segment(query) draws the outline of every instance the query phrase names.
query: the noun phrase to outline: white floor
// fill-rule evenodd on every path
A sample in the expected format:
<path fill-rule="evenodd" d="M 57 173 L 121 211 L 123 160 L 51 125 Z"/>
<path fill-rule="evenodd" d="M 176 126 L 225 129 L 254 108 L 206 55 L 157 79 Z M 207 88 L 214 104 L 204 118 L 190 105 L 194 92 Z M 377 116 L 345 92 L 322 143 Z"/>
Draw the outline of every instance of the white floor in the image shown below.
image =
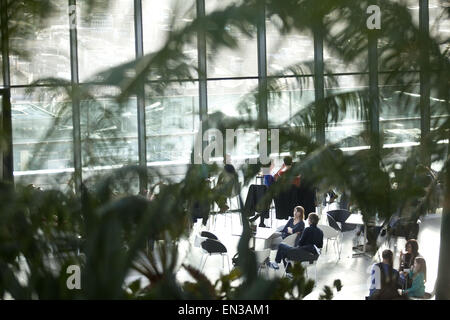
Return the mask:
<path fill-rule="evenodd" d="M 305 299 L 317 300 L 325 285 L 332 286 L 334 279 L 340 279 L 343 286 L 341 292 L 335 292 L 334 299 L 343 300 L 363 300 L 368 293 L 369 274 L 368 270 L 373 263 L 377 262 L 378 254 L 373 259 L 363 256 L 352 258 L 352 239 L 354 235 L 354 231 L 344 233 L 341 258 L 339 260 L 331 242 L 328 246 L 328 250 L 323 249 L 317 264 L 317 280 L 315 288 Z M 214 233 L 227 248 L 230 266 L 232 267 L 231 259 L 237 251 L 237 245 L 240 239 L 238 235 L 240 228 L 239 214 L 232 214 L 232 219 L 233 230 L 231 226 L 231 215 L 218 215 L 214 224 L 208 223 L 208 228 L 202 227 L 200 221 L 194 225 L 190 238 L 180 242 L 179 247 L 180 262 L 199 268 L 203 253 L 201 248 L 194 246 L 195 235 L 204 230 Z M 433 292 L 437 273 L 439 250 L 441 214 L 433 214 L 424 218 L 420 226 L 419 237 L 419 251 L 427 261 L 427 275 L 426 292 Z M 221 274 L 228 271 L 228 266 L 225 261 L 224 266 L 221 256 L 210 256 L 207 261 L 203 272 L 213 282 L 219 278 Z M 394 265 L 398 267 L 398 256 L 405 243 L 405 239 L 399 238 L 390 248 L 394 253 L 395 257 Z M 262 272 L 262 276 L 283 277 L 283 268 L 281 264 L 279 270 L 270 269 Z M 192 280 L 184 269 L 180 268 L 177 274 L 177 279 L 181 282 Z M 284 225 L 288 221 L 273 219 L 273 227 Z M 133 272 L 127 277 L 127 282 L 133 281 L 140 276 Z M 257 250 L 261 249 L 264 244 L 263 240 L 257 240 L 256 245 Z M 314 277 L 314 266 L 308 266 L 309 276 Z M 272 250 L 270 258 L 273 262 L 276 252 Z M 270 225 L 271 220 L 266 220 L 266 225 Z M 381 247 L 379 253 L 387 247 Z"/>

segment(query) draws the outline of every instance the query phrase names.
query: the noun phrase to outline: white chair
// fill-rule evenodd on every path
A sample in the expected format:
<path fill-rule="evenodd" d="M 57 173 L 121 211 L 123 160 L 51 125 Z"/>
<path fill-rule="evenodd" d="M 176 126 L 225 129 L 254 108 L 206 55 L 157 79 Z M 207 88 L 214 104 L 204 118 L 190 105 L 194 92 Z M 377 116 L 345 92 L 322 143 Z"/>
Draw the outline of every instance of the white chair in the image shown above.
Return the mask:
<path fill-rule="evenodd" d="M 266 276 L 268 273 L 268 267 L 266 266 L 266 262 L 268 261 L 270 254 L 271 249 L 263 249 L 265 250 L 261 250 L 255 251 L 256 261 L 256 262 L 258 266 L 258 275 L 263 267 L 266 271 Z"/>
<path fill-rule="evenodd" d="M 207 239 L 209 238 L 205 237 L 201 237 L 200 235 L 196 234 L 194 242 L 194 247 L 198 247 L 201 248 L 201 243 Z"/>
<path fill-rule="evenodd" d="M 281 243 L 283 243 L 293 247 L 295 243 L 295 241 L 297 237 L 297 233 L 290 235 L 284 239 L 283 240 Z"/>
<path fill-rule="evenodd" d="M 326 238 L 326 242 L 325 251 L 327 252 L 328 241 L 333 241 L 333 245 L 335 250 L 338 255 L 338 260 L 340 260 L 340 256 L 342 249 L 342 243 L 340 240 L 341 235 L 342 237 L 342 233 L 327 225 L 318 225 L 317 227 L 321 230 L 322 230 L 325 240 Z"/>

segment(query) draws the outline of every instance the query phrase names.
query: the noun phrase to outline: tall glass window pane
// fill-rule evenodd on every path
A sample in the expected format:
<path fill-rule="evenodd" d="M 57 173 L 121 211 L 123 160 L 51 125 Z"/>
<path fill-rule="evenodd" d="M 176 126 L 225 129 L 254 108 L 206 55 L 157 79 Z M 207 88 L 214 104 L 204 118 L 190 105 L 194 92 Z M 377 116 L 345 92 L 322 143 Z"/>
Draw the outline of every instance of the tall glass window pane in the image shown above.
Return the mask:
<path fill-rule="evenodd" d="M 441 43 L 441 52 L 444 52 L 446 48 L 448 51 L 448 40 L 450 37 L 450 14 L 448 10 L 450 5 L 448 0 L 429 0 L 429 13 L 430 33 L 431 37 L 435 39 Z"/>
<path fill-rule="evenodd" d="M 88 0 L 78 0 L 79 10 L 77 27 L 78 31 L 79 69 L 80 81 L 86 81 L 99 72 L 120 64 L 135 59 L 135 54 L 134 11 L 134 1 L 130 0 L 124 1 L 108 1 L 106 0 L 96 1 L 96 6 L 89 12 Z"/>
<path fill-rule="evenodd" d="M 70 80 L 70 54 L 68 2 L 64 1 L 53 0 L 49 9 L 48 16 L 41 20 L 32 10 L 32 6 L 21 5 L 22 1 L 10 1 L 11 19 L 9 23 L 10 30 L 14 30 L 10 34 L 10 58 L 11 84 L 18 85 L 29 84 L 37 80 L 45 78 L 58 78 L 66 80 Z"/>
<path fill-rule="evenodd" d="M 405 7 L 411 18 L 412 26 L 410 30 L 396 30 L 397 33 L 393 35 L 389 34 L 386 36 L 378 39 L 378 57 L 379 55 L 378 63 L 380 71 L 390 71 L 399 69 L 400 70 L 417 70 L 419 69 L 417 56 L 414 54 L 417 52 L 414 47 L 408 45 L 412 43 L 415 34 L 419 31 L 419 0 L 395 0 L 394 2 Z M 399 39 L 405 42 L 405 46 L 403 48 L 398 46 Z M 394 52 L 394 47 L 397 50 Z M 394 27 L 395 26 L 395 19 L 394 22 Z"/>
<path fill-rule="evenodd" d="M 208 78 L 228 77 L 249 76 L 258 76 L 257 54 L 256 26 L 247 26 L 248 30 L 253 37 L 250 37 L 234 26 L 229 26 L 228 30 L 233 37 L 237 40 L 237 45 L 235 49 L 224 48 L 217 50 L 211 47 L 207 41 L 207 74 Z M 228 6 L 234 4 L 238 5 L 242 3 L 242 0 L 209 0 L 205 3 L 206 14 L 209 14 L 215 11 L 224 9 Z"/>
<path fill-rule="evenodd" d="M 250 79 L 246 80 L 230 80 L 208 81 L 208 113 L 211 121 L 222 121 L 223 118 L 215 116 L 220 115 L 229 118 L 233 118 L 237 120 L 257 120 L 257 106 L 255 100 L 258 87 L 258 81 Z M 258 132 L 254 130 L 247 130 L 253 128 L 240 128 L 245 131 L 236 131 L 236 141 L 233 150 L 226 150 L 232 157 L 233 161 L 241 161 L 250 156 L 257 156 L 257 143 L 259 140 Z M 235 128 L 227 128 L 230 129 L 237 129 Z"/>
<path fill-rule="evenodd" d="M 168 39 L 171 32 L 180 30 L 193 21 L 196 16 L 196 0 L 167 0 L 163 1 L 159 0 L 142 0 L 143 12 L 143 33 L 144 53 L 147 54 L 156 52 L 162 48 Z M 195 33 L 192 38 L 192 43 L 187 43 L 183 45 L 183 54 L 187 57 L 184 62 L 195 68 L 198 66 L 197 41 Z M 152 73 L 150 79 L 158 79 L 160 75 Z"/>
<path fill-rule="evenodd" d="M 137 122 L 137 101 L 135 97 L 131 97 L 126 101 L 122 103 L 117 102 L 115 97 L 119 94 L 117 89 L 111 87 L 99 86 L 85 87 L 85 89 L 92 96 L 81 100 L 81 123 L 83 175 L 87 178 L 93 175 L 101 174 L 103 170 L 108 170 L 125 165 L 134 165 L 138 163 Z"/>
<path fill-rule="evenodd" d="M 324 69 L 324 73 L 339 73 L 362 72 L 367 70 L 367 42 L 366 35 L 359 27 L 355 29 L 354 24 L 349 24 L 348 22 L 352 13 L 341 9 L 337 9 L 329 14 L 326 18 L 325 29 L 323 39 L 324 47 L 323 51 Z"/>
<path fill-rule="evenodd" d="M 212 114 L 216 112 L 221 112 L 227 116 L 232 117 L 238 117 L 243 116 L 255 119 L 257 118 L 257 112 L 255 100 L 255 93 L 258 88 L 258 80 L 249 79 L 247 80 L 230 80 L 208 81 L 208 114 Z"/>
<path fill-rule="evenodd" d="M 383 142 L 385 148 L 396 148 L 411 147 L 419 144 L 421 132 L 420 129 L 420 94 L 419 73 L 404 73 L 404 84 L 385 84 L 384 76 L 380 77 L 380 96 L 381 100 L 380 109 L 380 130 L 382 133 Z"/>
<path fill-rule="evenodd" d="M 281 23 L 280 19 L 276 16 L 272 16 L 271 18 L 266 19 L 267 59 L 267 67 L 269 75 L 284 74 L 309 74 L 313 73 L 314 55 L 314 43 L 312 35 L 308 32 L 304 32 L 300 33 L 296 31 L 291 32 L 287 34 L 281 34 L 279 30 Z M 295 66 L 302 64 L 300 68 Z"/>
<path fill-rule="evenodd" d="M 13 144 L 14 169 L 15 181 L 23 183 L 34 183 L 45 188 L 58 186 L 64 190 L 72 184 L 73 162 L 73 147 L 72 104 L 63 89 L 37 88 L 31 93 L 24 89 L 11 89 Z"/>
<path fill-rule="evenodd" d="M 172 161 L 185 163 L 190 160 L 192 150 L 195 136 L 198 130 L 199 120 L 198 82 L 185 82 L 181 84 L 177 83 L 170 84 L 165 90 L 163 94 L 156 92 L 154 89 L 155 84 L 148 84 L 146 90 L 146 123 L 147 145 L 147 162 Z"/>
<path fill-rule="evenodd" d="M 269 93 L 268 106 L 268 113 L 269 125 L 275 127 L 280 126 L 303 125 L 302 121 L 296 120 L 298 117 L 297 113 L 305 108 L 315 101 L 314 82 L 312 77 L 303 77 L 301 78 L 289 78 L 271 79 L 274 85 L 270 87 L 276 88 L 278 89 Z"/>
<path fill-rule="evenodd" d="M 368 79 L 367 75 L 353 76 L 325 77 L 325 94 L 327 99 L 332 99 L 338 108 L 337 119 L 334 118 L 335 115 L 331 112 L 327 114 L 328 120 L 328 126 L 326 127 L 325 134 L 326 141 L 330 143 L 338 143 L 342 147 L 357 147 L 370 145 L 367 137 L 360 135 L 367 127 L 367 123 L 364 116 L 364 104 L 363 99 L 359 99 L 359 93 L 368 89 L 367 85 Z"/>

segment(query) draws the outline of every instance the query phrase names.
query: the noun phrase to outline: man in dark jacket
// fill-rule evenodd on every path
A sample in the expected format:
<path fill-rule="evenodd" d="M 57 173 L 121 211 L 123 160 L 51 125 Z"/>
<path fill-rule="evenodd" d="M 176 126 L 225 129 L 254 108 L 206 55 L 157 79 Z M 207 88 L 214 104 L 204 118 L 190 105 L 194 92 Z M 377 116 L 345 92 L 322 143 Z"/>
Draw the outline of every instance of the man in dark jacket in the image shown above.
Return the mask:
<path fill-rule="evenodd" d="M 318 215 L 314 213 L 310 213 L 308 217 L 309 227 L 305 228 L 303 232 L 296 239 L 294 247 L 281 243 L 278 249 L 275 261 L 270 263 L 270 266 L 275 269 L 279 269 L 278 264 L 283 260 L 285 265 L 285 258 L 299 262 L 304 261 L 313 261 L 317 259 L 319 255 L 315 247 L 319 248 L 323 248 L 323 232 L 317 226 L 319 219 Z"/>

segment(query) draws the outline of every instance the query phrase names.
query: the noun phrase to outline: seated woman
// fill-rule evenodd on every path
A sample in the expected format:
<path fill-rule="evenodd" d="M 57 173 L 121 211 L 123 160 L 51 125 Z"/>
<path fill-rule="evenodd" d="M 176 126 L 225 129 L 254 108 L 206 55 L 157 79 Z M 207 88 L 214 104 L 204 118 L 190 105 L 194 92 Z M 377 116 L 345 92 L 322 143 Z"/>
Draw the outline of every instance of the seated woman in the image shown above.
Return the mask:
<path fill-rule="evenodd" d="M 269 266 L 274 269 L 279 269 L 278 265 L 282 260 L 286 267 L 286 259 L 293 260 L 298 262 L 307 261 L 315 261 L 319 256 L 319 252 L 317 252 L 316 248 L 321 249 L 323 246 L 323 232 L 317 226 L 319 219 L 318 215 L 312 211 L 308 216 L 309 227 L 305 228 L 301 235 L 297 237 L 294 246 L 292 246 L 285 244 L 280 244 L 276 255 L 275 262 L 270 262 Z"/>
<path fill-rule="evenodd" d="M 399 284 L 399 288 L 409 288 L 411 285 L 411 278 L 406 277 L 414 264 L 416 258 L 421 256 L 418 251 L 419 247 L 418 243 L 415 239 L 411 239 L 406 242 L 405 247 L 405 252 L 401 251 L 400 255 L 399 264 L 399 270 L 401 273 Z M 402 273 L 406 270 L 406 276 Z"/>
<path fill-rule="evenodd" d="M 416 257 L 413 267 L 409 272 L 408 276 L 412 280 L 412 284 L 410 288 L 403 291 L 404 294 L 409 297 L 417 297 L 422 298 L 425 294 L 426 270 L 426 263 L 423 257 Z"/>
<path fill-rule="evenodd" d="M 415 262 L 415 258 L 420 256 L 419 252 L 419 246 L 417 240 L 413 239 L 411 239 L 406 242 L 405 247 L 405 252 L 402 251 L 400 254 L 400 260 L 399 271 L 404 271 L 404 269 L 410 269 L 414 263 Z"/>
<path fill-rule="evenodd" d="M 229 208 L 227 204 L 227 199 L 235 195 L 239 195 L 241 190 L 240 189 L 240 185 L 238 175 L 234 167 L 231 163 L 231 159 L 229 155 L 227 155 L 223 171 L 220 174 L 216 185 L 213 189 L 214 196 L 214 200 L 217 204 L 220 210 L 220 214 L 226 212 Z"/>
<path fill-rule="evenodd" d="M 293 218 L 290 218 L 288 222 L 280 232 L 276 232 L 267 239 L 270 244 L 265 247 L 271 247 L 271 249 L 276 250 L 283 239 L 284 239 L 290 235 L 295 234 L 295 233 L 299 234 L 303 231 L 305 227 L 304 218 L 304 208 L 301 206 L 295 206 L 293 214 Z"/>

